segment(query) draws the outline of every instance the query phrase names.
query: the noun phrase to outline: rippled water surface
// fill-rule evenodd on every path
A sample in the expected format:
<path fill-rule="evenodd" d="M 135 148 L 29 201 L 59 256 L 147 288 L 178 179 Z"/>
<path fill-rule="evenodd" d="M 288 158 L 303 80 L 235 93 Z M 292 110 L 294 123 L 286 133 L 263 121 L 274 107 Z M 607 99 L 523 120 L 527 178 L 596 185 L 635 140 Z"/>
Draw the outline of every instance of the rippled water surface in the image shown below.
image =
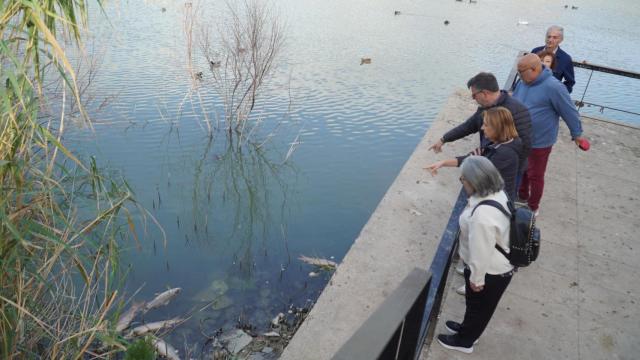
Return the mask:
<path fill-rule="evenodd" d="M 90 107 L 95 129 L 74 128 L 65 133 L 68 145 L 84 156 L 94 155 L 100 165 L 126 177 L 138 200 L 162 226 L 167 239 L 148 217 L 146 234 L 138 223 L 141 250 L 131 241 L 123 260 L 131 266 L 126 291 L 146 300 L 167 287 L 181 287 L 184 291 L 167 307 L 147 316 L 151 319 L 187 314 L 216 298 L 214 306 L 198 313 L 170 336 L 176 341 L 203 342 L 202 331 L 233 325 L 240 315 L 260 328 L 266 327 L 270 318 L 291 304 L 299 306 L 315 300 L 331 274 L 309 277 L 312 268 L 297 259 L 300 254 L 341 260 L 448 96 L 480 70 L 493 71 L 503 84 L 518 50 L 542 45 L 546 28 L 554 22 L 566 27 L 564 48 L 576 59 L 636 71 L 640 70 L 640 3 L 634 0 L 580 1 L 578 10 L 566 9 L 556 1 L 479 0 L 476 4 L 448 1 L 389 1 L 287 0 L 272 2 L 285 26 L 286 42 L 273 75 L 266 83 L 253 116 L 262 120 L 249 143 L 239 145 L 219 131 L 208 137 L 207 118 L 214 127 L 220 119 L 220 98 L 207 84 L 205 60 L 194 50 L 195 70 L 205 72 L 205 80 L 194 85 L 186 66 L 183 1 L 114 1 L 105 5 L 106 18 L 95 10 L 86 47 L 101 63 L 90 90 L 96 100 Z M 595 74 L 585 100 L 639 112 L 639 81 Z M 199 23 L 215 27 L 226 20 L 219 2 L 199 2 Z M 574 98 L 581 97 L 589 72 L 578 70 Z M 605 116 L 640 125 L 640 117 L 606 112 Z M 372 58 L 371 64 L 359 65 L 362 57 Z M 529 26 L 517 26 L 518 19 L 529 21 Z"/>

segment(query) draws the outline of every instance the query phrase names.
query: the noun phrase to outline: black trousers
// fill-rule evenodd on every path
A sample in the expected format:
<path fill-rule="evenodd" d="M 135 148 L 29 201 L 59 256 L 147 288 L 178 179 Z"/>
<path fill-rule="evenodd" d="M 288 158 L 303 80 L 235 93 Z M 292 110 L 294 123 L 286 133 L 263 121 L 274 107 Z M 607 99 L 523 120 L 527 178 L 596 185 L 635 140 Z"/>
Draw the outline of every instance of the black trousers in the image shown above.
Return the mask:
<path fill-rule="evenodd" d="M 466 309 L 462 326 L 458 334 L 463 344 L 471 346 L 475 340 L 479 338 L 485 329 L 491 318 L 503 294 L 510 282 L 512 277 L 512 272 L 501 275 L 485 275 L 485 284 L 483 290 L 479 292 L 472 292 L 470 285 L 470 270 L 466 267 L 464 272 L 466 289 L 465 295 L 466 305 Z"/>

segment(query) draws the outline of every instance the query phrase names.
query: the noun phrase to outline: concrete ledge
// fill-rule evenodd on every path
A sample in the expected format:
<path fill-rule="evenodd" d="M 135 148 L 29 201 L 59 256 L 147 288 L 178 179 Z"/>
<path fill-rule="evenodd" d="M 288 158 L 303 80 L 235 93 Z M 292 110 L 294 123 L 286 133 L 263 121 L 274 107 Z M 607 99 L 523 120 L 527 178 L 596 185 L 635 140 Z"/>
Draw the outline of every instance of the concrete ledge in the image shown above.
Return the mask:
<path fill-rule="evenodd" d="M 459 90 L 451 96 L 434 122 L 387 192 L 347 254 L 306 319 L 282 355 L 282 359 L 330 359 L 366 320 L 411 270 L 415 267 L 427 270 L 430 265 L 460 189 L 457 169 L 444 169 L 435 178 L 421 168 L 437 160 L 464 154 L 478 145 L 478 136 L 472 136 L 445 146 L 443 153 L 437 155 L 427 150 L 430 144 L 436 141 L 448 130 L 464 120 L 476 110 L 467 90 Z"/>

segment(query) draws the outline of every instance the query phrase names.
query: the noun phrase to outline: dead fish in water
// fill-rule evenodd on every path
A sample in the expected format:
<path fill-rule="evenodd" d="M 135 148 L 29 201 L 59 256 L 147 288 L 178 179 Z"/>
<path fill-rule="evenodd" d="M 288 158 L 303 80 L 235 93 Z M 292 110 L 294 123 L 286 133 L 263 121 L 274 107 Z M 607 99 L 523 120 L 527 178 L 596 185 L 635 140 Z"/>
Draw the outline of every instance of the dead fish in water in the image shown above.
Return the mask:
<path fill-rule="evenodd" d="M 167 305 L 173 297 L 175 297 L 181 290 L 181 288 L 173 288 L 159 294 L 151 301 L 145 306 L 145 312 L 158 307 Z"/>
<path fill-rule="evenodd" d="M 128 328 L 132 321 L 134 319 L 138 312 L 145 308 L 145 302 L 139 302 L 131 305 L 131 306 L 125 313 L 121 315 L 116 325 L 116 331 L 120 332 Z"/>
<path fill-rule="evenodd" d="M 169 328 L 177 325 L 184 321 L 183 319 L 179 318 L 174 319 L 166 320 L 146 324 L 138 326 L 134 328 L 127 334 L 126 338 L 131 338 L 134 336 L 141 336 L 146 334 L 150 332 L 153 332 L 167 328 Z"/>
<path fill-rule="evenodd" d="M 160 339 L 155 338 L 151 340 L 154 347 L 160 356 L 165 357 L 170 360 L 180 360 L 177 350 L 167 343 Z"/>
<path fill-rule="evenodd" d="M 338 264 L 336 262 L 329 260 L 321 258 L 314 258 L 301 255 L 298 259 L 306 263 L 324 268 L 334 269 L 337 268 Z"/>

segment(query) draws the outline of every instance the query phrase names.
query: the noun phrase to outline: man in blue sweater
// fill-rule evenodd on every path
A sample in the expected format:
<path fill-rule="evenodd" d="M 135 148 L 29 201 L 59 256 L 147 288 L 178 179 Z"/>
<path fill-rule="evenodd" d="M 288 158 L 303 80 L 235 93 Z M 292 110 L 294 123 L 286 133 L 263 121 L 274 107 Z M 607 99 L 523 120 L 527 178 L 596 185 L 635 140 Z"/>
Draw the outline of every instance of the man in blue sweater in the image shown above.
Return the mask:
<path fill-rule="evenodd" d="M 518 72 L 521 79 L 514 90 L 513 97 L 523 103 L 529 110 L 532 125 L 531 152 L 529 156 L 527 169 L 522 179 L 518 193 L 520 198 L 527 201 L 530 208 L 537 214 L 544 187 L 544 176 L 549 155 L 553 146 L 557 140 L 559 128 L 559 116 L 563 119 L 569 128 L 572 138 L 578 146 L 582 142 L 582 128 L 580 118 L 567 90 L 553 75 L 549 69 L 543 67 L 539 57 L 534 54 L 527 54 L 518 61 Z"/>
<path fill-rule="evenodd" d="M 554 77 L 563 82 L 570 94 L 575 83 L 574 68 L 571 56 L 558 47 L 563 40 L 563 28 L 554 24 L 553 26 L 549 27 L 546 34 L 545 45 L 532 49 L 531 53 L 537 54 L 539 51 L 546 50 L 555 53 L 555 62 L 554 69 L 552 69 Z"/>

